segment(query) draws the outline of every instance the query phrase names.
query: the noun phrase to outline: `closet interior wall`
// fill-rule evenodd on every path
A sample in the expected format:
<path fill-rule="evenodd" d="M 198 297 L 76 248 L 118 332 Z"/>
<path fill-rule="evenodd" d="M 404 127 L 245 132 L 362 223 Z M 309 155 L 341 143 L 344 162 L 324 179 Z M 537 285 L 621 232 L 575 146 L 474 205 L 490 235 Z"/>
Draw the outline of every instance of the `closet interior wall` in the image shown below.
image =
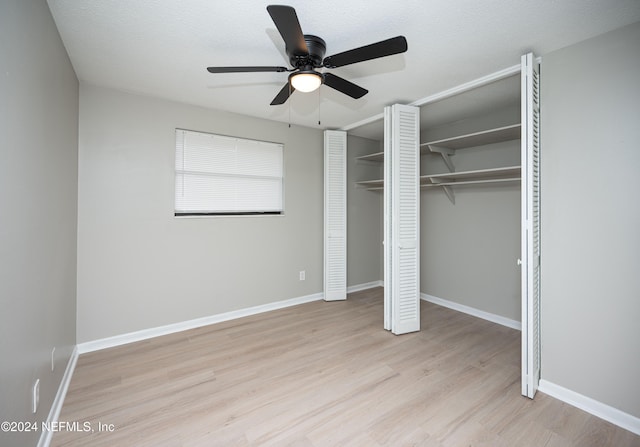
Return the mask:
<path fill-rule="evenodd" d="M 455 204 L 450 201 L 442 188 L 436 187 L 421 189 L 421 292 L 425 294 L 450 301 L 517 321 L 521 320 L 521 271 L 516 262 L 521 255 L 520 182 L 511 182 L 454 186 Z M 432 141 L 520 123 L 520 104 L 516 104 L 488 111 L 478 116 L 469 116 L 451 123 L 421 128 L 421 142 Z M 520 139 L 458 150 L 451 158 L 457 172 L 463 171 L 520 165 Z M 427 154 L 421 158 L 421 175 L 449 172 L 440 154 Z M 438 103 L 422 107 L 422 113 L 426 114 Z"/>
<path fill-rule="evenodd" d="M 381 142 L 348 134 L 347 139 L 347 287 L 351 287 L 378 282 L 383 276 L 383 204 L 382 191 L 377 192 L 355 187 L 354 179 L 382 178 L 383 172 L 383 163 L 365 163 L 357 161 L 357 157 L 368 154 L 378 152 L 382 150 Z"/>

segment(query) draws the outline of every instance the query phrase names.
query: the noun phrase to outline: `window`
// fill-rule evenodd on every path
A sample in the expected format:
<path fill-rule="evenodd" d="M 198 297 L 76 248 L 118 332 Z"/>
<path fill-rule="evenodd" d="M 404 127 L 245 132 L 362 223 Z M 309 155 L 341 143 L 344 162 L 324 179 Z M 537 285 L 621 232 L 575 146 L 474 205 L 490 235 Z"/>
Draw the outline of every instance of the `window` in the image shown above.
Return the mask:
<path fill-rule="evenodd" d="M 184 130 L 176 129 L 175 200 L 175 215 L 232 215 L 283 214 L 283 145 L 279 144 Z"/>

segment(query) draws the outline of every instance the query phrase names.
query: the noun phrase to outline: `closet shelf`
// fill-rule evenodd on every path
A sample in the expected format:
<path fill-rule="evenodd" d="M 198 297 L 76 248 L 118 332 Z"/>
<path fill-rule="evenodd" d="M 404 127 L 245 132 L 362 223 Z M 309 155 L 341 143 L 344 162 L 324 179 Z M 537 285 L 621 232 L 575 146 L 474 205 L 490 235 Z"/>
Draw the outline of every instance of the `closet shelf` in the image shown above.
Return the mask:
<path fill-rule="evenodd" d="M 487 130 L 455 137 L 423 143 L 420 144 L 421 155 L 431 152 L 437 152 L 428 147 L 432 146 L 454 150 L 507 141 L 515 140 L 520 138 L 520 124 L 506 126 Z M 357 157 L 357 161 L 384 162 L 384 152 L 378 152 Z"/>
<path fill-rule="evenodd" d="M 520 181 L 521 177 L 521 166 L 513 166 L 447 173 L 424 175 L 419 177 L 420 187 L 437 187 L 492 183 L 511 182 Z M 384 181 L 380 179 L 355 182 L 357 186 L 365 188 L 369 190 L 380 190 L 384 188 Z"/>
<path fill-rule="evenodd" d="M 420 176 L 420 184 L 425 187 L 434 186 L 447 186 L 469 184 L 473 184 L 497 182 L 519 181 L 521 177 L 521 166 L 512 166 L 477 170 L 446 173 L 427 175 Z"/>
<path fill-rule="evenodd" d="M 452 186 L 485 184 L 492 183 L 515 182 L 520 181 L 521 177 L 521 166 L 514 166 L 494 168 L 478 170 L 454 172 L 420 176 L 420 188 L 438 187 L 442 189 L 453 205 L 455 203 L 455 197 Z"/>
<path fill-rule="evenodd" d="M 520 139 L 521 134 L 520 129 L 520 124 L 506 126 L 487 130 L 459 136 L 429 142 L 420 144 L 421 152 L 425 153 L 429 150 L 429 146 L 435 146 L 454 150 L 513 140 Z"/>
<path fill-rule="evenodd" d="M 355 158 L 357 162 L 358 161 L 380 162 L 384 162 L 384 152 L 376 152 L 378 153 L 374 153 L 361 156 Z"/>
<path fill-rule="evenodd" d="M 356 186 L 365 188 L 368 190 L 382 190 L 384 185 L 384 180 L 380 179 L 374 179 L 376 180 L 371 180 L 359 181 L 355 182 Z"/>

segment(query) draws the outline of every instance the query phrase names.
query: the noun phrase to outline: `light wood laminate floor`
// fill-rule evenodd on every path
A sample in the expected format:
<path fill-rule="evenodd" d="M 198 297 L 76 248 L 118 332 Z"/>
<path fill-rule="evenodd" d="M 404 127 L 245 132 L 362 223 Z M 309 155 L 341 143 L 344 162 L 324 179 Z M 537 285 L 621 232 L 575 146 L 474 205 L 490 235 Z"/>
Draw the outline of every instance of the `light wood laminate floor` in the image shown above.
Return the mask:
<path fill-rule="evenodd" d="M 258 446 L 509 446 L 599 446 L 640 446 L 640 437 L 543 394 L 532 400 L 520 396 L 520 332 L 422 301 L 422 332 L 397 337 L 382 329 L 382 288 L 353 293 L 345 302 L 314 302 L 80 356 L 59 420 L 69 422 L 90 423 L 95 432 L 56 432 L 51 446 Z M 114 431 L 98 431 L 98 423 L 107 428 L 111 423 Z"/>

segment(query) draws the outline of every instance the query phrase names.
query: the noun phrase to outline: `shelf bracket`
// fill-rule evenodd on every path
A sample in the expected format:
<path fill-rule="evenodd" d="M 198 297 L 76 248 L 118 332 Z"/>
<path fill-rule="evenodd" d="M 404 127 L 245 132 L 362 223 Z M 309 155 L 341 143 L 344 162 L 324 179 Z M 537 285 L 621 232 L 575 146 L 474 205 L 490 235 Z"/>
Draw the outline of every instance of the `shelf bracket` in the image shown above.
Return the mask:
<path fill-rule="evenodd" d="M 443 160 L 450 172 L 455 172 L 455 168 L 451 159 L 450 156 L 455 154 L 455 150 L 453 149 L 432 145 L 428 145 L 429 150 L 433 153 L 438 153 L 442 156 Z"/>
<path fill-rule="evenodd" d="M 455 197 L 452 188 L 449 186 L 442 186 L 443 189 L 445 193 L 449 199 L 452 204 L 455 205 Z"/>
<path fill-rule="evenodd" d="M 441 187 L 444 191 L 451 203 L 455 205 L 455 198 L 453 190 L 450 185 L 442 185 Z M 432 184 L 437 185 L 442 182 L 442 180 L 434 178 L 431 179 Z"/>

